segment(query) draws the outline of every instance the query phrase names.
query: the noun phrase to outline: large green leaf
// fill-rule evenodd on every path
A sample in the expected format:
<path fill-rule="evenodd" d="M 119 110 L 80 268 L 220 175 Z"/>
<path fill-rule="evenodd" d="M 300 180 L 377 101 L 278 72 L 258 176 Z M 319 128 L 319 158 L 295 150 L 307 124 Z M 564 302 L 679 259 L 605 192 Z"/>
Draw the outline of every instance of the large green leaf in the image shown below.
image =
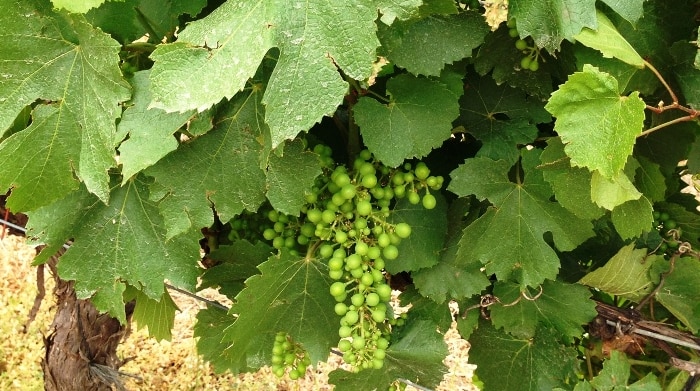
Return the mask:
<path fill-rule="evenodd" d="M 650 373 L 643 378 L 632 384 L 629 383 L 631 365 L 623 353 L 613 350 L 610 355 L 610 358 L 604 362 L 603 368 L 597 376 L 589 382 L 597 391 L 615 391 L 619 390 L 640 391 L 661 391 L 662 389 L 655 376 Z M 577 385 L 576 391 L 580 388 Z"/>
<path fill-rule="evenodd" d="M 537 46 L 545 48 L 550 52 L 559 50 L 561 42 L 565 39 L 571 41 L 585 27 L 593 29 L 597 28 L 596 17 L 595 0 L 523 0 L 510 3 L 508 13 L 509 18 L 515 18 L 517 22 L 517 28 L 521 37 L 532 36 Z"/>
<path fill-rule="evenodd" d="M 259 166 L 260 155 L 265 149 L 261 140 L 266 130 L 262 117 L 263 112 L 260 100 L 260 91 L 256 88 L 252 88 L 236 96 L 224 110 L 214 129 L 206 134 L 180 146 L 177 151 L 171 153 L 147 170 L 148 175 L 155 177 L 152 198 L 161 200 L 160 207 L 167 224 L 169 238 L 193 228 L 198 228 L 211 225 L 214 218 L 212 203 L 221 221 L 227 221 L 245 209 L 252 211 L 256 210 L 264 200 L 266 178 L 265 173 Z"/>
<path fill-rule="evenodd" d="M 170 340 L 172 336 L 172 330 L 174 325 L 175 313 L 178 308 L 167 290 L 164 291 L 160 299 L 153 299 L 146 295 L 141 291 L 128 285 L 124 295 L 125 302 L 135 300 L 135 305 L 132 319 L 137 325 L 138 329 L 147 328 L 150 336 L 158 340 Z"/>
<path fill-rule="evenodd" d="M 158 47 L 151 56 L 155 63 L 151 76 L 153 87 L 154 106 L 170 111 L 203 110 L 225 98 L 230 98 L 243 88 L 247 80 L 253 76 L 264 55 L 273 48 L 279 48 L 279 60 L 271 77 L 263 102 L 266 106 L 265 119 L 271 130 L 273 147 L 309 128 L 324 116 L 334 112 L 347 92 L 349 86 L 337 70 L 354 79 L 363 80 L 370 76 L 378 42 L 375 22 L 378 7 L 387 17 L 389 24 L 394 17 L 405 15 L 412 7 L 405 2 L 387 5 L 370 0 L 348 3 L 332 3 L 316 0 L 291 4 L 285 1 L 249 0 L 229 0 L 205 18 L 190 23 L 178 36 L 178 42 Z"/>
<path fill-rule="evenodd" d="M 105 203 L 109 197 L 108 169 L 116 165 L 114 154 L 115 121 L 121 111 L 118 103 L 129 99 L 129 85 L 122 79 L 118 64 L 119 45 L 107 35 L 89 25 L 83 16 L 51 11 L 50 5 L 37 1 L 18 2 L 3 0 L 0 4 L 0 67 L 2 74 L 0 81 L 0 137 L 23 109 L 35 101 L 39 101 L 32 123 L 26 130 L 16 133 L 0 144 L 0 159 L 3 163 L 3 169 L 0 173 L 0 193 L 12 187 L 14 192 L 8 201 L 8 206 L 16 211 L 35 209 L 62 197 L 77 188 L 76 176 Z M 16 156 L 27 156 L 29 150 L 32 158 L 18 160 Z"/>
<path fill-rule="evenodd" d="M 392 167 L 400 165 L 405 159 L 426 156 L 433 148 L 438 147 L 451 136 L 452 122 L 459 114 L 458 96 L 441 83 L 430 79 L 412 76 L 407 73 L 391 78 L 387 83 L 387 92 L 391 99 L 386 106 L 373 98 L 362 97 L 354 107 L 354 118 L 360 128 L 364 143 L 377 159 Z"/>
<path fill-rule="evenodd" d="M 552 117 L 543 109 L 542 103 L 534 99 L 527 99 L 525 93 L 520 90 L 504 85 L 499 86 L 490 78 L 479 78 L 469 74 L 465 80 L 466 85 L 465 92 L 461 100 L 462 104 L 460 111 L 459 124 L 463 125 L 467 132 L 484 143 L 476 156 L 487 157 L 496 160 L 503 159 L 511 163 L 515 163 L 519 156 L 518 146 L 532 142 L 536 138 L 538 132 L 536 124 L 550 122 Z"/>
<path fill-rule="evenodd" d="M 386 269 L 389 273 L 396 274 L 403 271 L 413 271 L 436 265 L 440 258 L 440 253 L 444 247 L 447 230 L 447 205 L 443 196 L 436 193 L 437 205 L 434 209 L 428 210 L 421 205 L 413 205 L 405 198 L 398 201 L 388 221 L 394 224 L 402 222 L 408 223 L 412 228 L 410 237 L 398 244 L 399 256 L 396 260 L 386 260 Z"/>
<path fill-rule="evenodd" d="M 245 286 L 245 281 L 250 277 L 258 273 L 257 266 L 267 260 L 272 252 L 273 248 L 261 241 L 254 244 L 244 240 L 238 240 L 229 245 L 222 245 L 207 255 L 208 258 L 216 262 L 215 266 L 209 268 L 202 274 L 200 283 L 198 289 L 203 289 L 213 287 L 218 288 L 220 293 L 225 295 L 232 301 Z"/>
<path fill-rule="evenodd" d="M 600 217 L 606 212 L 593 202 L 591 196 L 591 181 L 592 173 L 584 168 L 570 166 L 570 159 L 565 153 L 564 146 L 559 137 L 549 138 L 545 148 L 540 157 L 542 163 L 539 167 L 542 171 L 544 179 L 551 185 L 558 202 L 570 212 L 581 218 L 593 220 Z"/>
<path fill-rule="evenodd" d="M 32 232 L 41 239 L 43 231 L 52 245 L 48 250 L 61 245 L 70 237 L 74 238 L 72 245 L 61 258 L 58 267 L 59 277 L 68 280 L 75 280 L 75 290 L 80 299 L 90 298 L 97 308 L 125 322 L 126 320 L 123 295 L 127 284 L 139 288 L 146 296 L 159 301 L 164 291 L 164 280 L 168 279 L 171 284 L 190 290 L 194 288 L 197 275 L 197 263 L 200 258 L 197 231 L 192 231 L 166 242 L 166 226 L 156 203 L 150 200 L 147 184 L 139 177 L 120 187 L 113 187 L 109 206 L 99 202 L 82 188 L 71 200 L 73 208 L 80 207 L 80 213 L 66 215 L 60 210 L 70 205 L 60 201 L 53 205 L 42 209 L 32 216 L 34 220 Z M 56 215 L 52 211 L 71 219 L 55 220 Z"/>
<path fill-rule="evenodd" d="M 55 8 L 64 9 L 70 12 L 80 13 L 84 13 L 88 12 L 91 8 L 99 7 L 106 0 L 51 0 Z"/>
<path fill-rule="evenodd" d="M 170 152 L 176 149 L 178 145 L 173 133 L 185 124 L 197 113 L 193 110 L 182 113 L 169 114 L 160 109 L 149 109 L 151 98 L 150 90 L 149 71 L 136 72 L 130 81 L 134 91 L 131 101 L 127 103 L 128 107 L 124 112 L 117 128 L 118 133 L 116 142 L 128 135 L 128 139 L 123 142 L 119 148 L 119 160 L 122 165 L 123 182 L 129 180 L 132 176 L 155 163 Z"/>
<path fill-rule="evenodd" d="M 208 2 L 204 0 L 122 0 L 116 1 L 112 0 L 103 4 L 98 8 L 90 10 L 86 15 L 87 21 L 123 42 L 132 42 L 143 37 L 147 34 L 150 42 L 159 43 L 165 38 L 170 38 L 174 35 L 176 27 L 180 26 L 180 18 L 184 13 L 195 17 Z"/>
<path fill-rule="evenodd" d="M 382 43 L 382 51 L 390 61 L 414 74 L 438 76 L 445 65 L 471 56 L 472 50 L 481 44 L 489 29 L 482 16 L 474 12 L 463 12 L 458 14 L 440 15 L 402 22 L 395 22 L 390 26 L 380 25 L 379 36 Z"/>
<path fill-rule="evenodd" d="M 516 391 L 551 390 L 557 387 L 564 387 L 576 378 L 576 361 L 577 353 L 575 349 L 562 345 L 557 340 L 558 333 L 551 329 L 541 325 L 537 329 L 533 338 L 522 338 L 514 337 L 496 329 L 485 321 L 480 319 L 478 328 L 470 335 L 470 361 L 477 365 L 476 373 L 488 389 Z"/>
<path fill-rule="evenodd" d="M 610 178 L 604 176 L 598 171 L 593 171 L 591 179 L 591 197 L 594 203 L 608 210 L 612 210 L 617 206 L 629 201 L 638 200 L 642 195 L 635 187 L 630 179 L 624 171 L 619 171 Z"/>
<path fill-rule="evenodd" d="M 650 293 L 658 279 L 658 278 L 653 279 L 650 273 L 650 269 L 654 263 L 655 256 L 651 255 L 648 256 L 646 249 L 635 249 L 633 244 L 629 244 L 621 249 L 603 266 L 587 274 L 579 282 L 612 295 L 623 297 L 631 300 L 637 302 Z"/>
<path fill-rule="evenodd" d="M 349 372 L 342 369 L 335 370 L 329 374 L 329 382 L 335 385 L 335 390 L 344 391 L 387 389 L 391 383 L 400 378 L 412 381 L 426 387 L 435 387 L 441 380 L 447 368 L 442 362 L 449 352 L 441 334 L 437 332 L 436 324 L 428 320 L 419 320 L 408 324 L 407 329 L 402 331 L 400 339 L 392 343 L 386 351 L 383 369 L 370 369 L 355 373 Z"/>
<path fill-rule="evenodd" d="M 537 287 L 546 279 L 555 279 L 560 266 L 558 257 L 544 236 L 551 234 L 555 247 L 561 251 L 572 250 L 593 235 L 592 226 L 587 220 L 580 219 L 550 199 L 552 195 L 551 187 L 544 180 L 541 172 L 535 169 L 539 157 L 534 150 L 523 154 L 522 167 L 525 177 L 513 182 L 508 178 L 510 164 L 485 158 L 470 159 L 451 173 L 452 181 L 448 189 L 461 196 L 473 194 L 480 199 L 488 199 L 493 205 L 486 213 L 465 229 L 457 256 L 465 262 L 477 259 L 485 265 L 487 274 L 495 273 L 499 280 L 516 280 L 523 290 L 526 286 Z"/>
<path fill-rule="evenodd" d="M 670 311 L 686 326 L 694 333 L 698 333 L 700 329 L 700 265 L 696 259 L 688 257 L 676 259 L 673 271 L 665 277 L 663 288 L 656 293 L 656 299 Z"/>
<path fill-rule="evenodd" d="M 520 287 L 516 284 L 505 282 L 497 282 L 494 287 L 493 294 L 500 299 L 501 305 L 497 304 L 489 307 L 493 325 L 498 328 L 502 328 L 511 335 L 525 339 L 534 337 L 537 329 L 541 325 L 557 331 L 557 339 L 565 343 L 572 343 L 575 338 L 580 338 L 584 331 L 581 325 L 588 324 L 597 314 L 594 301 L 590 300 L 591 293 L 585 286 L 546 280 L 541 286 L 542 293 L 537 296 L 537 289 L 530 289 L 526 296 L 535 300 L 522 298 Z M 517 304 L 511 305 L 517 300 Z"/>
<path fill-rule="evenodd" d="M 282 331 L 287 333 L 307 350 L 311 359 L 314 363 L 327 360 L 330 348 L 338 342 L 339 317 L 334 314 L 333 309 L 336 300 L 327 292 L 332 281 L 328 276 L 327 266 L 318 260 L 292 255 L 285 251 L 258 266 L 261 274 L 252 277 L 246 281 L 246 288 L 240 292 L 229 313 L 237 316 L 235 322 L 225 330 L 218 348 L 220 353 L 231 365 L 228 369 L 237 372 L 259 368 L 269 362 L 275 333 Z"/>
<path fill-rule="evenodd" d="M 653 224 L 653 206 L 650 200 L 643 196 L 636 200 L 628 201 L 616 207 L 611 214 L 611 220 L 616 230 L 623 239 L 632 239 L 652 230 Z"/>
<path fill-rule="evenodd" d="M 613 57 L 638 68 L 643 68 L 645 65 L 643 59 L 617 30 L 613 24 L 600 10 L 596 12 L 598 26 L 596 30 L 585 28 L 575 36 L 576 40 L 587 46 L 598 50 L 602 53 L 604 57 Z"/>
<path fill-rule="evenodd" d="M 611 179 L 623 168 L 633 148 L 636 136 L 641 132 L 644 119 L 645 104 L 635 92 L 626 97 L 619 95 L 617 83 L 615 79 L 591 66 L 584 66 L 584 71 L 572 74 L 566 83 L 553 94 L 545 108 L 557 118 L 555 129 L 566 146 L 565 151 L 571 158 L 571 165 L 587 167 L 591 171 L 598 170 L 603 177 Z"/>
<path fill-rule="evenodd" d="M 603 2 L 618 14 L 630 23 L 630 24 L 635 25 L 636 23 L 643 14 L 643 3 L 647 0 L 603 0 Z"/>
<path fill-rule="evenodd" d="M 298 216 L 302 207 L 305 203 L 304 193 L 313 187 L 315 178 L 322 173 L 320 160 L 317 155 L 310 151 L 306 150 L 303 141 L 295 141 L 285 145 L 283 157 L 273 154 L 269 157 L 269 163 L 267 177 L 267 197 L 274 209 L 288 215 Z"/>

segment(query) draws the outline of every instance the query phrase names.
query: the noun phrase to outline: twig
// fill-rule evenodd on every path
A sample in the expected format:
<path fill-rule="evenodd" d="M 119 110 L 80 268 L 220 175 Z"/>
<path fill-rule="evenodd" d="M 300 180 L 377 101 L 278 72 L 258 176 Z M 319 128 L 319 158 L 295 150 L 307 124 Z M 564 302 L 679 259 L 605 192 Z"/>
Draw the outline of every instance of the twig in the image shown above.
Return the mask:
<path fill-rule="evenodd" d="M 30 325 L 35 319 L 39 311 L 42 302 L 45 296 L 44 276 L 45 264 L 41 264 L 37 266 L 37 279 L 36 283 L 37 287 L 37 293 L 35 297 L 33 305 L 29 313 L 27 321 L 23 328 L 23 333 L 27 333 L 28 329 Z"/>
<path fill-rule="evenodd" d="M 661 340 L 700 351 L 700 345 L 678 339 L 657 333 L 649 331 L 634 327 L 630 331 L 637 334 L 656 339 Z M 618 323 L 610 320 L 606 320 L 606 324 L 613 326 L 617 326 Z"/>

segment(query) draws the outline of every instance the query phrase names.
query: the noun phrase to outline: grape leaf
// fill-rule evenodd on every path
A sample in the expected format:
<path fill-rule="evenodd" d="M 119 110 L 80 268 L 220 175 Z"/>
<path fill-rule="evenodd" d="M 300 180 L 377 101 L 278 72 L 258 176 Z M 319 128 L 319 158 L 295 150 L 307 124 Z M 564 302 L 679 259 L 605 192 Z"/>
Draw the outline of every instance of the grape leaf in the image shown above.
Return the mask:
<path fill-rule="evenodd" d="M 520 69 L 520 64 L 523 54 L 514 47 L 513 40 L 508 34 L 509 28 L 503 23 L 495 32 L 487 35 L 483 43 L 479 48 L 474 60 L 474 68 L 480 75 L 484 76 L 490 73 L 495 82 L 499 85 L 505 83 L 511 86 L 519 88 L 538 98 L 544 99 L 548 98 L 552 91 L 552 78 L 546 63 L 541 64 L 540 69 L 536 72 L 524 71 Z"/>
<path fill-rule="evenodd" d="M 172 331 L 174 324 L 175 316 L 175 312 L 178 308 L 166 289 L 159 300 L 151 298 L 139 290 L 131 286 L 127 286 L 124 296 L 124 301 L 128 302 L 135 299 L 135 305 L 132 320 L 136 322 L 138 329 L 148 328 L 149 335 L 157 340 L 170 340 L 172 336 Z"/>
<path fill-rule="evenodd" d="M 214 130 L 183 145 L 151 167 L 146 170 L 147 174 L 155 178 L 152 199 L 162 199 L 160 207 L 168 228 L 168 239 L 189 229 L 209 226 L 213 223 L 212 202 L 221 221 L 227 221 L 245 209 L 252 211 L 257 209 L 264 200 L 265 182 L 265 172 L 259 167 L 258 160 L 264 148 L 260 141 L 262 135 L 266 130 L 261 116 L 263 111 L 260 102 L 260 91 L 255 86 L 235 97 L 221 115 Z"/>
<path fill-rule="evenodd" d="M 412 272 L 411 276 L 416 287 L 421 294 L 437 303 L 442 303 L 447 299 L 463 299 L 479 293 L 491 284 L 486 274 L 482 270 L 483 264 L 476 259 L 461 259 L 456 256 L 458 251 L 459 235 L 454 235 L 449 239 L 440 255 L 440 261 L 435 265 L 429 268 L 425 268 Z"/>
<path fill-rule="evenodd" d="M 5 162 L 0 177 L 0 193 L 12 187 L 13 191 L 7 206 L 16 211 L 36 209 L 64 196 L 77 188 L 76 176 L 106 204 L 109 196 L 109 178 L 106 171 L 115 165 L 114 146 L 115 120 L 121 112 L 119 103 L 129 98 L 129 85 L 122 79 L 118 64 L 119 44 L 107 35 L 89 25 L 82 15 L 69 15 L 64 12 L 54 13 L 48 5 L 31 2 L 10 2 L 5 0 L 0 3 L 0 25 L 4 26 L 0 34 L 0 67 L 4 76 L 0 79 L 0 137 L 25 107 L 36 100 L 40 100 L 32 124 L 25 130 L 14 134 L 0 144 L 0 161 Z M 32 159 L 16 159 L 17 154 L 22 155 L 31 150 Z"/>
<path fill-rule="evenodd" d="M 274 154 L 270 156 L 267 177 L 267 197 L 274 209 L 289 215 L 298 216 L 302 207 L 305 203 L 304 193 L 313 187 L 315 178 L 322 173 L 320 160 L 317 155 L 310 151 L 305 151 L 304 143 L 300 139 L 284 146 L 284 153 L 281 157 Z"/>
<path fill-rule="evenodd" d="M 395 22 L 390 26 L 380 24 L 378 36 L 382 44 L 381 50 L 388 60 L 398 66 L 403 68 L 416 75 L 438 76 L 445 65 L 471 56 L 473 50 L 481 44 L 489 29 L 482 16 L 475 12 L 461 12 L 463 13 L 442 16 L 438 15 L 421 19 Z"/>
<path fill-rule="evenodd" d="M 604 362 L 603 368 L 597 376 L 589 382 L 597 391 L 609 391 L 622 389 L 633 391 L 661 391 L 662 389 L 656 378 L 652 373 L 648 373 L 645 377 L 632 384 L 628 384 L 631 365 L 623 353 L 616 350 L 612 350 L 609 358 Z"/>
<path fill-rule="evenodd" d="M 412 322 L 418 320 L 429 320 L 436 324 L 438 332 L 445 333 L 451 326 L 453 319 L 448 302 L 441 305 L 436 305 L 436 302 L 424 296 L 416 290 L 415 285 L 409 285 L 399 294 L 399 299 L 401 306 L 411 306 L 408 315 L 407 322 Z"/>
<path fill-rule="evenodd" d="M 96 201 L 85 208 L 71 220 L 63 220 L 58 223 L 65 226 L 51 233 L 56 240 L 68 233 L 75 239 L 69 250 L 62 256 L 58 266 L 59 277 L 68 280 L 76 280 L 75 287 L 78 298 L 91 300 L 100 311 L 108 312 L 122 322 L 126 322 L 123 294 L 127 284 L 139 288 L 146 296 L 159 301 L 164 291 L 163 280 L 168 279 L 171 284 L 190 290 L 194 288 L 197 275 L 197 263 L 200 258 L 197 232 L 191 231 L 175 240 L 166 241 L 164 220 L 159 213 L 157 204 L 149 200 L 148 186 L 138 177 L 121 187 L 113 187 L 109 206 Z"/>
<path fill-rule="evenodd" d="M 218 264 L 206 270 L 202 275 L 198 290 L 213 287 L 219 287 L 219 292 L 233 300 L 236 296 L 245 286 L 244 282 L 250 277 L 258 273 L 257 265 L 262 263 L 268 259 L 272 251 L 272 247 L 262 242 L 258 242 L 254 244 L 244 240 L 236 240 L 230 245 L 222 245 L 206 256 Z"/>
<path fill-rule="evenodd" d="M 635 187 L 625 172 L 621 170 L 609 178 L 604 177 L 599 171 L 593 171 L 591 179 L 591 197 L 594 203 L 608 210 L 612 210 L 617 206 L 629 201 L 638 200 L 642 195 Z"/>
<path fill-rule="evenodd" d="M 452 181 L 447 189 L 461 196 L 473 194 L 480 199 L 487 199 L 493 204 L 484 215 L 467 227 L 461 240 L 457 257 L 466 260 L 478 259 L 485 265 L 487 274 L 495 273 L 500 281 L 512 279 L 518 282 L 522 289 L 528 286 L 537 287 L 546 279 L 555 279 L 559 268 L 559 258 L 545 239 L 545 234 L 551 233 L 554 245 L 561 251 L 571 250 L 593 235 L 591 223 L 579 218 L 551 200 L 551 187 L 543 180 L 542 173 L 534 168 L 539 158 L 534 150 L 523 154 L 522 168 L 526 176 L 515 183 L 507 179 L 510 166 L 507 162 L 481 158 L 469 159 L 451 173 Z"/>
<path fill-rule="evenodd" d="M 499 281 L 494 284 L 493 294 L 500 299 L 501 304 L 510 304 L 518 300 L 516 305 L 494 305 L 489 308 L 493 325 L 497 328 L 502 328 L 511 335 L 519 338 L 526 339 L 534 337 L 537 329 L 541 325 L 553 330 L 558 330 L 557 339 L 570 345 L 576 338 L 580 338 L 584 331 L 581 325 L 588 324 L 597 314 L 595 302 L 590 300 L 591 294 L 587 287 L 580 285 L 547 280 L 541 286 L 542 291 L 541 295 L 537 296 L 538 290 L 528 289 L 528 297 L 537 299 L 531 301 L 522 297 L 520 287 L 516 284 Z"/>
<path fill-rule="evenodd" d="M 554 52 L 560 49 L 561 42 L 565 39 L 571 41 L 585 27 L 593 29 L 597 28 L 596 19 L 595 0 L 550 0 L 544 1 L 526 0 L 509 3 L 508 18 L 515 18 L 517 22 L 517 28 L 521 37 L 532 36 L 536 45 L 550 52 Z"/>
<path fill-rule="evenodd" d="M 328 350 L 338 342 L 339 317 L 331 311 L 336 302 L 328 292 L 332 281 L 328 275 L 327 266 L 317 260 L 293 255 L 285 250 L 259 266 L 261 274 L 253 276 L 246 281 L 246 288 L 239 293 L 229 313 L 237 315 L 236 321 L 225 330 L 219 348 L 221 355 L 231 363 L 230 369 L 235 373 L 252 368 L 256 369 L 269 362 L 275 333 L 282 331 L 287 333 L 307 350 L 313 363 L 328 359 Z"/>
<path fill-rule="evenodd" d="M 478 328 L 470 335 L 470 361 L 477 365 L 476 373 L 488 389 L 516 391 L 551 390 L 558 386 L 563 387 L 572 380 L 576 378 L 576 361 L 577 353 L 575 349 L 561 344 L 557 341 L 557 333 L 553 330 L 544 326 L 538 326 L 533 338 L 516 338 L 496 329 L 485 321 L 480 319 Z"/>
<path fill-rule="evenodd" d="M 585 64 L 589 64 L 598 68 L 598 69 L 611 75 L 618 81 L 618 92 L 621 94 L 626 94 L 636 90 L 643 94 L 647 93 L 650 94 L 656 89 L 656 83 L 651 83 L 651 88 L 649 88 L 649 83 L 640 84 L 638 80 L 646 78 L 639 75 L 648 75 L 654 77 L 647 68 L 640 69 L 628 64 L 613 58 L 606 58 L 597 50 L 579 44 L 574 46 L 574 53 L 576 60 L 577 68 L 580 72 Z M 633 84 L 633 80 L 638 81 Z"/>
<path fill-rule="evenodd" d="M 398 243 L 399 257 L 394 260 L 386 260 L 385 268 L 389 273 L 396 274 L 403 271 L 413 271 L 436 265 L 439 261 L 439 254 L 443 248 L 447 231 L 447 204 L 442 194 L 436 193 L 435 197 L 438 202 L 434 209 L 428 210 L 421 205 L 411 205 L 407 198 L 400 199 L 397 203 L 387 221 L 393 224 L 404 222 L 409 224 L 412 228 L 410 237 Z"/>
<path fill-rule="evenodd" d="M 647 0 L 603 0 L 603 2 L 619 15 L 631 24 L 636 26 L 636 22 L 642 17 L 643 13 L 643 3 Z"/>
<path fill-rule="evenodd" d="M 665 178 L 660 169 L 659 165 L 642 156 L 638 156 L 635 158 L 639 165 L 636 170 L 635 177 L 635 183 L 639 189 L 649 201 L 654 202 L 665 200 L 666 187 Z"/>
<path fill-rule="evenodd" d="M 597 11 L 596 14 L 598 27 L 594 30 L 585 27 L 580 33 L 575 36 L 576 40 L 584 45 L 598 50 L 602 53 L 604 57 L 615 58 L 641 69 L 645 66 L 643 59 L 617 30 L 613 24 L 601 11 Z"/>
<path fill-rule="evenodd" d="M 656 294 L 655 298 L 696 335 L 700 329 L 700 265 L 697 260 L 689 257 L 683 257 L 676 260 L 673 271 L 665 277 L 663 289 L 659 290 Z"/>
<path fill-rule="evenodd" d="M 196 317 L 197 321 L 194 326 L 194 336 L 196 339 L 197 351 L 213 368 L 215 372 L 222 373 L 233 367 L 237 367 L 246 368 L 245 357 L 235 356 L 243 362 L 232 362 L 231 360 L 234 352 L 222 349 L 222 336 L 226 329 L 237 319 L 224 310 L 213 306 L 209 306 L 197 312 Z"/>
<path fill-rule="evenodd" d="M 497 86 L 491 78 L 477 78 L 469 74 L 466 79 L 467 88 L 461 100 L 460 117 L 458 123 L 463 125 L 468 132 L 484 143 L 476 155 L 498 160 L 502 159 L 513 164 L 519 157 L 518 145 L 530 143 L 536 138 L 538 130 L 535 124 L 540 123 L 551 122 L 551 117 L 543 108 L 541 103 L 527 98 L 523 92 L 505 85 Z"/>
<path fill-rule="evenodd" d="M 106 0 L 51 0 L 55 8 L 60 9 L 64 9 L 67 11 L 77 13 L 87 13 L 90 9 L 98 7 Z"/>
<path fill-rule="evenodd" d="M 700 218 L 698 218 L 698 210 L 689 210 L 679 204 L 668 202 L 660 202 L 655 204 L 655 209 L 657 209 L 661 212 L 667 212 L 670 216 L 670 218 L 676 222 L 681 234 L 680 240 L 689 242 L 693 248 L 700 248 Z M 688 197 L 690 202 L 692 203 L 692 208 L 698 206 L 693 197 Z"/>
<path fill-rule="evenodd" d="M 169 111 L 204 110 L 224 98 L 230 98 L 243 87 L 247 79 L 253 76 L 264 55 L 272 48 L 279 48 L 280 55 L 262 102 L 266 105 L 265 120 L 270 127 L 273 147 L 307 130 L 323 116 L 334 112 L 349 89 L 339 70 L 352 79 L 363 80 L 370 76 L 378 42 L 375 22 L 378 7 L 384 11 L 388 24 L 394 16 L 403 16 L 413 2 L 375 6 L 374 1 L 366 0 L 359 3 L 330 3 L 319 0 L 291 5 L 284 1 L 262 1 L 232 0 L 226 2 L 206 17 L 189 24 L 178 36 L 178 42 L 159 46 L 150 56 L 155 62 L 151 75 L 154 101 L 152 105 Z"/>
<path fill-rule="evenodd" d="M 650 273 L 650 269 L 654 262 L 655 255 L 647 256 L 647 249 L 635 249 L 633 244 L 629 244 L 621 249 L 603 266 L 587 274 L 578 282 L 600 290 L 609 294 L 622 297 L 637 302 L 650 293 L 659 279 L 652 279 Z"/>
<path fill-rule="evenodd" d="M 93 25 L 110 34 L 122 42 L 132 42 L 148 34 L 149 41 L 157 43 L 162 42 L 164 37 L 172 37 L 175 30 L 180 24 L 180 15 L 187 14 L 195 17 L 206 4 L 206 0 L 170 0 L 166 1 L 156 0 L 121 0 L 119 1 L 109 1 L 103 4 L 98 8 L 90 10 L 86 15 L 87 20 Z"/>
<path fill-rule="evenodd" d="M 641 100 L 636 92 L 626 97 L 619 96 L 617 83 L 615 79 L 591 66 L 585 65 L 583 71 L 572 74 L 566 83 L 553 93 L 545 108 L 556 117 L 555 128 L 564 143 L 566 152 L 571 158 L 571 165 L 588 167 L 591 171 L 598 170 L 603 177 L 611 179 L 623 168 L 628 157 L 631 153 L 637 136 L 641 131 L 644 119 L 645 102 Z"/>
<path fill-rule="evenodd" d="M 698 46 L 689 42 L 676 42 L 671 48 L 671 53 L 675 61 L 673 69 L 675 75 L 675 79 L 679 85 L 686 103 L 688 105 L 695 109 L 700 109 L 700 71 L 694 65 L 694 59 L 698 52 Z"/>
<path fill-rule="evenodd" d="M 176 114 L 169 114 L 160 109 L 147 109 L 152 97 L 149 90 L 150 83 L 148 77 L 150 71 L 136 72 L 130 81 L 133 87 L 133 93 L 132 100 L 126 104 L 130 106 L 125 110 L 117 127 L 118 134 L 116 140 L 121 140 L 128 134 L 129 138 L 123 142 L 119 148 L 120 153 L 119 160 L 122 165 L 122 173 L 124 183 L 140 171 L 152 165 L 170 152 L 176 149 L 178 144 L 173 134 L 197 113 L 193 110 Z"/>
<path fill-rule="evenodd" d="M 396 167 L 408 158 L 425 156 L 434 148 L 439 146 L 451 136 L 452 122 L 459 114 L 458 97 L 441 83 L 425 78 L 402 74 L 387 81 L 387 92 L 391 99 L 387 106 L 370 97 L 362 97 L 354 107 L 354 118 L 360 128 L 364 143 L 377 159 L 389 166 Z"/>
<path fill-rule="evenodd" d="M 543 178 L 551 185 L 558 202 L 570 212 L 581 218 L 593 220 L 602 216 L 606 212 L 591 200 L 591 180 L 592 174 L 586 168 L 572 167 L 570 163 L 570 158 L 564 153 L 564 146 L 559 137 L 549 138 L 545 148 L 540 157 L 542 163 L 538 168 L 542 170 Z"/>
<path fill-rule="evenodd" d="M 636 237 L 640 237 L 643 233 L 648 232 L 652 229 L 653 220 L 653 203 L 647 198 L 644 195 L 637 200 L 628 201 L 616 207 L 611 214 L 611 220 L 616 230 L 623 239 L 630 239 Z"/>
<path fill-rule="evenodd" d="M 441 334 L 437 333 L 435 323 L 427 320 L 418 320 L 408 324 L 398 340 L 392 343 L 386 351 L 383 369 L 369 369 L 356 373 L 349 372 L 342 369 L 336 369 L 329 374 L 329 383 L 334 384 L 336 391 L 347 391 L 381 389 L 385 389 L 398 378 L 406 379 L 427 387 L 435 387 L 441 380 L 447 368 L 442 362 L 449 352 Z"/>

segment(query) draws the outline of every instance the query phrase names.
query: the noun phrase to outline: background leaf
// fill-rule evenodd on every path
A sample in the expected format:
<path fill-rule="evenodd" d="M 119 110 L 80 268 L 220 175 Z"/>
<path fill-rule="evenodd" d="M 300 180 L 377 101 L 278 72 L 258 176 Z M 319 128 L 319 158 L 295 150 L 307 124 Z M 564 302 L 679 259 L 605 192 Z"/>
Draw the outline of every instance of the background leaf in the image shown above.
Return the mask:
<path fill-rule="evenodd" d="M 683 257 L 676 260 L 674 268 L 672 273 L 668 274 L 665 278 L 663 289 L 656 293 L 656 299 L 677 317 L 686 326 L 696 335 L 700 329 L 700 266 L 695 258 Z"/>

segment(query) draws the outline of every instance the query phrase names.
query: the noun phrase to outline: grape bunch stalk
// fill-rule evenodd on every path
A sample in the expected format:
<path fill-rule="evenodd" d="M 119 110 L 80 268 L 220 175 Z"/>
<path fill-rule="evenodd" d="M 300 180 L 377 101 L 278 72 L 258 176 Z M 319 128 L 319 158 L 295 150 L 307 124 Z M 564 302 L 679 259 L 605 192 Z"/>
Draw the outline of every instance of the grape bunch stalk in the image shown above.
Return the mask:
<path fill-rule="evenodd" d="M 535 72 L 539 70 L 540 62 L 542 59 L 540 49 L 535 45 L 529 43 L 527 38 L 525 39 L 520 38 L 520 34 L 517 29 L 516 21 L 513 17 L 507 21 L 507 26 L 509 29 L 509 36 L 517 39 L 514 46 L 526 56 L 521 59 L 520 65 L 521 69 L 526 69 Z"/>
<path fill-rule="evenodd" d="M 437 200 L 433 193 L 442 189 L 443 177 L 432 175 L 426 163 L 406 164 L 398 168 L 390 168 L 377 161 L 368 150 L 361 151 L 350 167 L 333 162 L 331 148 L 320 144 L 313 148 L 322 163 L 324 173 L 317 178 L 314 185 L 305 195 L 305 203 L 299 216 L 286 215 L 270 208 L 264 215 L 267 221 L 240 222 L 241 215 L 230 222 L 232 229 L 231 239 L 240 238 L 240 228 L 254 226 L 261 230 L 263 240 L 270 242 L 274 248 L 321 259 L 327 264 L 329 276 L 333 281 L 328 292 L 337 300 L 333 311 L 340 317 L 338 350 L 342 352 L 344 360 L 356 371 L 371 368 L 382 369 L 391 338 L 391 327 L 402 324 L 405 318 L 394 316 L 389 303 L 392 295 L 385 270 L 385 262 L 399 258 L 399 243 L 411 235 L 413 229 L 407 222 L 393 222 L 390 218 L 397 201 L 405 198 L 411 205 L 419 205 L 428 210 L 436 208 Z"/>

